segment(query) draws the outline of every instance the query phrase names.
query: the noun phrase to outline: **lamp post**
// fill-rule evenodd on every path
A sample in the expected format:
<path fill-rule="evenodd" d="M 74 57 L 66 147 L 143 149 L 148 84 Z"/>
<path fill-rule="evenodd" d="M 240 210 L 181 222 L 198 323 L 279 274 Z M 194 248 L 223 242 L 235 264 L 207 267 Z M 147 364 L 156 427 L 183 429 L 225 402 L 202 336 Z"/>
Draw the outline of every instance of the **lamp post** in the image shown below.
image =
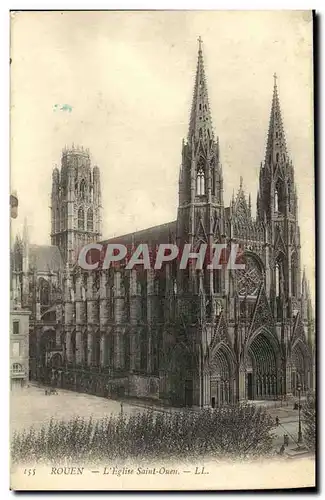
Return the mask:
<path fill-rule="evenodd" d="M 299 400 L 298 407 L 298 444 L 300 444 L 302 443 L 302 439 L 301 420 L 301 386 L 299 382 L 297 389 L 298 391 L 298 402 Z"/>

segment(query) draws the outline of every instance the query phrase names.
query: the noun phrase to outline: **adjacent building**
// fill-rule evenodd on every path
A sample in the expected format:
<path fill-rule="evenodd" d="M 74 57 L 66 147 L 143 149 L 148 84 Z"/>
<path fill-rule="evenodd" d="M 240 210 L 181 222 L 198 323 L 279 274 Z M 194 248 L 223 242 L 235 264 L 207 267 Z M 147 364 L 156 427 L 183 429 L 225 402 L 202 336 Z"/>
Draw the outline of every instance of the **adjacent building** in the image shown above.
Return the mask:
<path fill-rule="evenodd" d="M 29 377 L 29 321 L 30 311 L 20 309 L 12 309 L 10 313 L 10 383 L 11 389 L 22 388 L 28 383 Z"/>

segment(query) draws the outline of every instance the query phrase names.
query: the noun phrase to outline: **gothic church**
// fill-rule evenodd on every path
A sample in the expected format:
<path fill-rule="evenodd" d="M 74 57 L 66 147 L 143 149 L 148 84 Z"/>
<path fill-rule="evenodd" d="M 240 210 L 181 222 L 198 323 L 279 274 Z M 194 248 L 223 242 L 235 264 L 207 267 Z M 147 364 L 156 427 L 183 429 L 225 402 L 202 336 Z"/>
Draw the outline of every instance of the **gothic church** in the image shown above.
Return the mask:
<path fill-rule="evenodd" d="M 92 166 L 89 151 L 76 147 L 63 149 L 60 170 L 55 168 L 52 175 L 51 246 L 31 245 L 26 227 L 22 237 L 17 236 L 12 255 L 12 292 L 16 306 L 30 310 L 30 378 L 47 384 L 105 397 L 126 396 L 152 399 L 176 406 L 211 407 L 243 400 L 264 400 L 296 395 L 298 384 L 303 392 L 313 389 L 315 381 L 314 356 L 314 325 L 311 301 L 305 273 L 301 274 L 300 241 L 294 168 L 287 152 L 276 79 L 274 85 L 265 157 L 260 167 L 256 217 L 252 218 L 250 197 L 246 196 L 241 179 L 237 195 L 225 207 L 223 193 L 223 177 L 218 140 L 213 131 L 201 43 L 200 42 L 188 136 L 182 145 L 182 164 L 179 179 L 179 198 L 177 220 L 168 223 L 108 240 L 103 243 L 122 243 L 134 249 L 140 242 L 155 247 L 160 243 L 191 244 L 194 251 L 202 243 L 238 243 L 243 251 L 245 270 L 218 269 L 197 271 L 193 265 L 182 271 L 174 262 L 166 263 L 161 271 L 136 269 L 126 271 L 125 266 L 108 270 L 84 271 L 76 263 L 77 252 L 85 243 L 101 241 L 101 188 L 99 167 Z"/>

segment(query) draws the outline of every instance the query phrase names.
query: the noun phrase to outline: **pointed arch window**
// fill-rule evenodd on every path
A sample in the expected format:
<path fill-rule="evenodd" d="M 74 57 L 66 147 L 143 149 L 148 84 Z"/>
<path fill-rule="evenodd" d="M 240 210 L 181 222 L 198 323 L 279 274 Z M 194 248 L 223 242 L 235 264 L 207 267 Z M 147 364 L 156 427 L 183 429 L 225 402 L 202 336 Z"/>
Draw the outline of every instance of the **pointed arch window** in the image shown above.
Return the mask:
<path fill-rule="evenodd" d="M 278 212 L 278 191 L 276 188 L 274 196 L 274 208 L 275 212 Z"/>
<path fill-rule="evenodd" d="M 83 179 L 80 183 L 80 195 L 81 199 L 84 199 L 85 197 L 86 185 L 84 180 Z"/>
<path fill-rule="evenodd" d="M 293 211 L 292 210 L 292 188 L 291 183 L 289 180 L 287 184 L 288 200 L 288 204 L 289 212 Z"/>
<path fill-rule="evenodd" d="M 275 267 L 275 286 L 276 308 L 276 314 L 277 320 L 281 320 L 283 317 L 283 299 L 285 291 L 284 274 L 284 262 L 283 257 L 279 256 L 276 262 Z"/>
<path fill-rule="evenodd" d="M 78 213 L 78 229 L 84 229 L 84 212 L 83 208 L 79 208 Z"/>
<path fill-rule="evenodd" d="M 287 263 L 285 263 L 284 257 L 280 255 L 277 260 L 275 266 L 275 289 L 276 297 L 282 297 L 285 292 L 285 279 L 284 272 L 286 268 Z"/>
<path fill-rule="evenodd" d="M 50 288 L 49 284 L 45 279 L 41 279 L 40 282 L 40 301 L 41 305 L 45 306 L 49 305 L 50 301 Z"/>
<path fill-rule="evenodd" d="M 222 281 L 221 270 L 217 269 L 216 268 L 213 272 L 213 283 L 214 293 L 221 293 L 222 289 Z"/>
<path fill-rule="evenodd" d="M 215 168 L 213 164 L 212 166 L 212 195 L 215 195 L 216 194 L 215 185 L 216 181 Z"/>
<path fill-rule="evenodd" d="M 292 254 L 291 265 L 291 293 L 293 297 L 296 297 L 297 295 L 297 285 L 298 281 L 297 276 L 298 271 L 297 258 L 295 254 L 293 256 Z"/>
<path fill-rule="evenodd" d="M 93 212 L 92 208 L 89 208 L 87 214 L 87 230 L 89 231 L 93 231 Z"/>
<path fill-rule="evenodd" d="M 276 263 L 275 272 L 275 289 L 276 297 L 278 298 L 280 295 L 280 267 L 278 262 Z"/>
<path fill-rule="evenodd" d="M 200 196 L 204 195 L 205 193 L 205 176 L 203 166 L 199 167 L 197 174 L 197 195 Z"/>
<path fill-rule="evenodd" d="M 276 156 L 276 161 L 278 164 L 279 160 L 279 154 L 277 151 Z"/>
<path fill-rule="evenodd" d="M 275 212 L 285 213 L 285 191 L 283 182 L 279 179 L 277 183 L 276 183 L 274 199 L 275 197 Z"/>

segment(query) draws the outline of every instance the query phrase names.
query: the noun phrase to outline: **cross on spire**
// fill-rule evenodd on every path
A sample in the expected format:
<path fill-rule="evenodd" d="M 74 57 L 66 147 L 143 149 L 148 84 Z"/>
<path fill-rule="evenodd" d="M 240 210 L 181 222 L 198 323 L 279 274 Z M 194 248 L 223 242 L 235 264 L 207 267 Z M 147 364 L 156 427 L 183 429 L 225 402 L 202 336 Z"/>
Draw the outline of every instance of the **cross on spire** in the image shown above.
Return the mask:
<path fill-rule="evenodd" d="M 276 73 L 273 74 L 274 82 L 274 86 L 276 86 L 277 85 L 276 80 L 277 82 L 277 78 L 278 78 Z"/>

